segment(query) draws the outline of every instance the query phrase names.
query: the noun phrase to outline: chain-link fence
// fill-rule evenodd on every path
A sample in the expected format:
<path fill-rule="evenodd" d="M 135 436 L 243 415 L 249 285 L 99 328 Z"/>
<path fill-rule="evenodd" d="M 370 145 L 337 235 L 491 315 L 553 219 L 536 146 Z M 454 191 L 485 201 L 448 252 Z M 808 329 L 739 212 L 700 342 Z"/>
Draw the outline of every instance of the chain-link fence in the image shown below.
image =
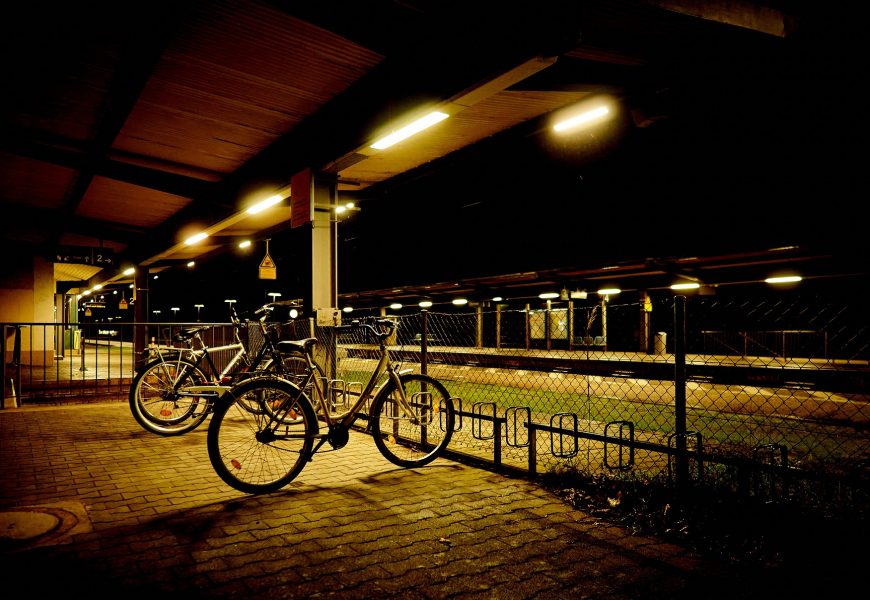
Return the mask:
<path fill-rule="evenodd" d="M 870 464 L 870 407 L 867 383 L 870 332 L 865 319 L 844 309 L 737 303 L 704 297 L 653 302 L 551 303 L 550 308 L 512 310 L 500 308 L 451 313 L 427 312 L 389 317 L 399 322 L 391 354 L 407 368 L 427 372 L 445 383 L 461 414 L 450 448 L 455 452 L 534 472 L 571 470 L 642 480 L 668 478 L 671 482 L 720 486 L 769 499 L 795 498 L 816 503 L 866 501 L 867 468 Z M 347 386 L 364 380 L 374 367 L 373 340 L 343 338 L 334 346 L 318 344 L 321 359 L 332 366 L 331 377 Z M 289 335 L 328 339 L 328 331 L 303 320 Z"/>

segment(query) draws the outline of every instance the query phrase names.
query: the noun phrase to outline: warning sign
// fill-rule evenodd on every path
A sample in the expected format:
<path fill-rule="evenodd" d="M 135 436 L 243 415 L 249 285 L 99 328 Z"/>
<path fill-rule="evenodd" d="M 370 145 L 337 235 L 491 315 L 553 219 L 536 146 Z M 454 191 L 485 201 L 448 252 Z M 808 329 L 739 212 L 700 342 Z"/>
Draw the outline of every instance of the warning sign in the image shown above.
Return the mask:
<path fill-rule="evenodd" d="M 271 257 L 267 252 L 259 266 L 259 279 L 277 279 L 277 269 L 275 264 Z"/>

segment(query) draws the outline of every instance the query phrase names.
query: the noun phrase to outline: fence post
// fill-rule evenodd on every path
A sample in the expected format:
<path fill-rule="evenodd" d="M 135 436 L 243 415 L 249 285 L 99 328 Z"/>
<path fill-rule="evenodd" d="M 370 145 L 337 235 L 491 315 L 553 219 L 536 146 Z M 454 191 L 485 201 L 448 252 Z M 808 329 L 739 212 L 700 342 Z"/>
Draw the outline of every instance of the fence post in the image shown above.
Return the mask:
<path fill-rule="evenodd" d="M 421 352 L 420 365 L 421 363 L 421 374 L 426 375 L 427 373 L 428 327 L 428 309 L 421 309 L 422 317 L 422 327 L 420 348 Z"/>
<path fill-rule="evenodd" d="M 676 456 L 676 480 L 678 488 L 682 488 L 688 481 L 688 462 L 686 432 L 686 366 L 685 359 L 686 323 L 686 297 L 678 295 L 675 299 L 674 308 L 674 356 L 675 364 L 674 385 Z"/>

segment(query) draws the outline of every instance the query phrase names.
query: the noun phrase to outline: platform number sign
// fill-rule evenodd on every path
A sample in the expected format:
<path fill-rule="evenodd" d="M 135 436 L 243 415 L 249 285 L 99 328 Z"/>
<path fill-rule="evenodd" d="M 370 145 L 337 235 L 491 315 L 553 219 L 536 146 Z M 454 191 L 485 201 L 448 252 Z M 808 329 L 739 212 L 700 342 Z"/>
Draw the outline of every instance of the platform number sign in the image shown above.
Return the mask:
<path fill-rule="evenodd" d="M 80 264 L 103 267 L 112 267 L 115 263 L 115 255 L 113 249 L 100 247 L 74 246 L 58 246 L 54 254 L 53 262 L 57 263 Z"/>

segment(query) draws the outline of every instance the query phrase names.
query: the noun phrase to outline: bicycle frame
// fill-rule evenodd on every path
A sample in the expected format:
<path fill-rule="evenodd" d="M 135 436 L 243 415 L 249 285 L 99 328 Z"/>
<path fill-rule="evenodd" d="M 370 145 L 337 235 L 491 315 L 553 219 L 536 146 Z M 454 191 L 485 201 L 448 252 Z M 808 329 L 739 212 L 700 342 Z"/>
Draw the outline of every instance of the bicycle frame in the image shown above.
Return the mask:
<path fill-rule="evenodd" d="M 316 399 L 309 398 L 315 409 L 319 406 L 322 417 L 327 427 L 327 433 L 318 433 L 319 441 L 312 454 L 320 448 L 335 428 L 349 429 L 358 418 L 367 418 L 368 414 L 360 411 L 374 391 L 378 381 L 385 372 L 394 383 L 398 394 L 398 404 L 406 415 L 416 421 L 416 415 L 401 385 L 400 376 L 391 361 L 385 340 L 387 336 L 380 334 L 369 325 L 360 325 L 364 327 L 369 327 L 375 334 L 378 340 L 380 355 L 378 362 L 358 398 L 346 411 L 335 413 L 330 412 L 328 399 L 329 391 L 327 381 L 322 382 L 323 389 L 316 380 L 316 372 L 313 366 L 313 359 L 309 351 L 303 354 L 309 364 L 308 373 L 299 385 L 299 394 L 295 397 L 286 399 L 269 418 L 269 427 L 279 427 L 282 419 L 277 417 L 284 409 L 285 404 L 296 402 L 312 382 L 315 389 Z M 341 328 L 348 329 L 355 326 Z"/>

